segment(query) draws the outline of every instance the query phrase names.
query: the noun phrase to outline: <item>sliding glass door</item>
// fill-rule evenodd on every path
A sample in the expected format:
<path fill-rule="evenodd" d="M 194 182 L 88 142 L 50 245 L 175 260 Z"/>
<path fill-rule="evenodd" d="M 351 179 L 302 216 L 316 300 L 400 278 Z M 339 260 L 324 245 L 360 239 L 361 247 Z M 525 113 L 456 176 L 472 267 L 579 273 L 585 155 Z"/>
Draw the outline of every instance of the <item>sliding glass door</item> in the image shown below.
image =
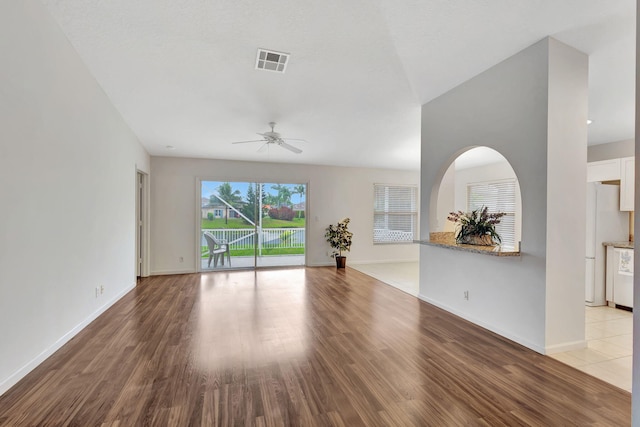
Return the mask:
<path fill-rule="evenodd" d="M 237 269 L 261 267 L 305 265 L 306 184 L 214 181 L 201 181 L 200 236 L 201 270 Z"/>

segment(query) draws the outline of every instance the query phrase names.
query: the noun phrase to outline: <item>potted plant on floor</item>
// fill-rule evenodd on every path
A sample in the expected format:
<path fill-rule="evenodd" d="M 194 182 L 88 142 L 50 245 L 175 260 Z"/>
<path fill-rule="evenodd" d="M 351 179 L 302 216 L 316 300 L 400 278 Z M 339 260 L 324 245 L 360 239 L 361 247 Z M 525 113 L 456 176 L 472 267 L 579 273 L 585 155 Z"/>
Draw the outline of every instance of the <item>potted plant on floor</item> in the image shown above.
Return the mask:
<path fill-rule="evenodd" d="M 507 213 L 502 212 L 488 213 L 488 208 L 484 206 L 470 212 L 449 212 L 448 220 L 456 223 L 456 231 L 455 238 L 457 244 L 465 244 L 489 246 L 497 245 L 501 243 L 501 239 L 499 235 L 496 231 L 495 226 L 501 222 L 501 218 Z"/>
<path fill-rule="evenodd" d="M 341 255 L 343 251 L 350 251 L 350 247 L 352 243 L 352 238 L 353 234 L 348 230 L 349 218 L 345 218 L 335 225 L 330 224 L 326 229 L 325 238 L 329 243 L 333 250 L 331 256 L 335 258 L 337 268 L 345 268 L 346 264 L 346 256 Z"/>

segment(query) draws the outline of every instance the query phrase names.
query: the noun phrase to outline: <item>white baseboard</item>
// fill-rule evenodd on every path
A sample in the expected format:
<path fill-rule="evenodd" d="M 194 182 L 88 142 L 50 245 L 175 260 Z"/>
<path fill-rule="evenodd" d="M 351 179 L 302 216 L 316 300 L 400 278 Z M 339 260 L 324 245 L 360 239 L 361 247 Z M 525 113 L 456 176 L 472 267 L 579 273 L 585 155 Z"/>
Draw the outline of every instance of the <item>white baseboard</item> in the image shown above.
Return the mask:
<path fill-rule="evenodd" d="M 109 301 L 99 308 L 85 319 L 61 337 L 54 343 L 21 368 L 11 375 L 0 384 L 0 396 L 7 391 L 59 349 L 114 304 L 129 292 L 135 288 L 135 283 L 122 291 Z"/>
<path fill-rule="evenodd" d="M 465 313 L 427 297 L 419 293 L 418 298 L 424 301 L 440 308 L 455 315 L 471 322 L 481 327 L 526 347 L 541 354 L 546 354 L 546 349 L 510 332 L 505 331 L 492 325 L 468 315 Z"/>
<path fill-rule="evenodd" d="M 351 264 L 355 265 L 368 264 L 376 264 L 399 263 L 418 263 L 419 259 L 378 259 L 376 260 L 362 260 L 352 261 L 346 260 Z"/>
<path fill-rule="evenodd" d="M 307 264 L 307 267 L 320 267 L 335 266 L 335 261 L 331 261 L 333 262 L 312 263 Z"/>
<path fill-rule="evenodd" d="M 183 270 L 168 270 L 152 271 L 150 276 L 165 275 L 188 274 L 196 273 L 196 271 L 192 269 L 187 269 Z"/>
<path fill-rule="evenodd" d="M 588 341 L 584 340 L 577 341 L 550 346 L 546 346 L 546 350 L 545 354 L 549 355 L 563 352 L 582 349 L 587 347 L 587 342 Z"/>

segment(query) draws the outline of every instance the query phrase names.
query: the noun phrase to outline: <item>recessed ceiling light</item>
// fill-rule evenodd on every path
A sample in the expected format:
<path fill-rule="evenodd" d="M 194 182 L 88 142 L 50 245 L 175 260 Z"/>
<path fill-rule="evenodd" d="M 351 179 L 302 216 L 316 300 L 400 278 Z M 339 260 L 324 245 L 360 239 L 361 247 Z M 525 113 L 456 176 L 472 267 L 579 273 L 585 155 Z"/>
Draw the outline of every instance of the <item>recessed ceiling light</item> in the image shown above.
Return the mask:
<path fill-rule="evenodd" d="M 587 119 L 587 125 L 589 125 L 593 123 L 593 120 L 589 119 Z"/>

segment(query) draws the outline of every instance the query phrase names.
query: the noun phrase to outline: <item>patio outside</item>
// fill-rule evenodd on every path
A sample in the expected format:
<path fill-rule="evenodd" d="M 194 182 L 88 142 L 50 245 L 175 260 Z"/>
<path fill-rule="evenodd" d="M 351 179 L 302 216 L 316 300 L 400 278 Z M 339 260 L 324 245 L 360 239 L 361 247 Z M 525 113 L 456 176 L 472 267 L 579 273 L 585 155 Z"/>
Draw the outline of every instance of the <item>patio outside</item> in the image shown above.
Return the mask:
<path fill-rule="evenodd" d="M 306 186 L 302 184 L 281 184 L 203 181 L 201 186 L 202 192 L 200 245 L 201 251 L 201 267 L 203 271 L 211 270 L 277 266 L 296 266 L 305 264 L 305 200 Z M 204 233 L 209 233 L 229 247 L 230 263 L 227 254 L 221 254 L 209 262 L 209 246 L 204 237 Z M 295 196 L 297 203 L 292 203 Z"/>

